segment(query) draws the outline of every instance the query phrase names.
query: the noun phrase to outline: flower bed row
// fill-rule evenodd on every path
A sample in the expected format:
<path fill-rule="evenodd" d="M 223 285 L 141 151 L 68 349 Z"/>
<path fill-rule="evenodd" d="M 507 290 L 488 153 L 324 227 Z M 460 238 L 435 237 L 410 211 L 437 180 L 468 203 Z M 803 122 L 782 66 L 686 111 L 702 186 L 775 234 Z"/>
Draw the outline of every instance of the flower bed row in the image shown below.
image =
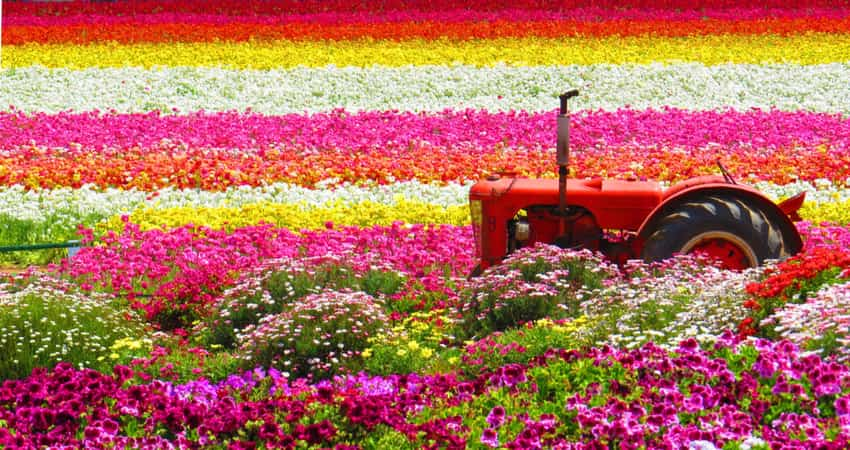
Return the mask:
<path fill-rule="evenodd" d="M 612 21 L 621 24 L 661 21 L 666 21 L 674 28 L 682 22 L 695 23 L 696 19 L 704 22 L 733 23 L 737 21 L 753 21 L 761 19 L 762 26 L 778 22 L 807 20 L 814 26 L 822 21 L 830 22 L 847 18 L 850 9 L 839 6 L 835 7 L 786 8 L 758 7 L 747 6 L 727 8 L 677 9 L 634 9 L 593 7 L 564 9 L 505 9 L 489 11 L 468 9 L 384 11 L 379 14 L 367 12 L 338 12 L 329 11 L 310 13 L 282 12 L 268 15 L 256 14 L 216 14 L 208 12 L 167 12 L 145 13 L 139 10 L 131 14 L 110 15 L 104 12 L 84 14 L 64 15 L 58 12 L 50 15 L 8 14 L 3 18 L 10 31 L 14 27 L 62 25 L 66 26 L 100 24 L 106 26 L 133 23 L 153 26 L 167 24 L 193 24 L 198 25 L 251 23 L 259 26 L 297 24 L 308 27 L 312 24 L 319 25 L 409 23 L 414 26 L 418 23 L 437 22 L 450 27 L 456 23 L 467 23 L 473 26 L 485 26 L 490 22 L 523 22 L 566 21 L 577 24 Z M 120 35 L 112 39 L 122 39 Z"/>
<path fill-rule="evenodd" d="M 711 350 L 700 350 L 693 340 L 683 342 L 672 354 L 651 345 L 628 351 L 607 348 L 585 351 L 552 350 L 526 364 L 510 364 L 485 371 L 477 377 L 465 378 L 455 374 L 435 375 L 350 376 L 319 384 L 291 383 L 277 371 L 254 371 L 214 384 L 210 382 L 127 384 L 133 373 L 127 366 L 117 366 L 112 376 L 63 364 L 50 371 L 38 371 L 25 380 L 5 382 L 0 394 L 3 428 L 0 439 L 4 446 L 153 446 L 165 448 L 202 445 L 249 449 L 257 445 L 292 445 L 350 448 L 438 446 L 442 448 L 596 448 L 600 445 L 627 448 L 708 448 L 749 446 L 842 448 L 848 446 L 848 368 L 804 354 L 788 343 L 739 343 L 727 338 Z"/>
<path fill-rule="evenodd" d="M 215 349 L 207 340 L 219 335 L 216 318 L 232 319 L 237 331 L 238 355 L 255 364 L 266 346 L 288 348 L 286 337 L 300 341 L 303 335 L 286 324 L 290 313 L 270 311 L 266 308 L 307 308 L 294 316 L 323 314 L 322 300 L 339 297 L 354 309 L 373 301 L 406 312 L 420 308 L 458 307 L 463 321 L 456 330 L 482 339 L 470 344 L 459 354 L 437 319 L 431 332 L 417 328 L 421 321 L 406 322 L 400 331 L 377 334 L 378 340 L 357 339 L 359 351 L 338 360 L 320 346 L 297 346 L 280 358 L 264 362 L 283 369 L 282 379 L 299 372 L 311 361 L 330 361 L 336 364 L 312 373 L 326 375 L 345 368 L 367 367 L 371 373 L 402 372 L 455 368 L 462 359 L 464 376 L 493 376 L 497 387 L 514 384 L 518 364 L 526 364 L 551 347 L 611 342 L 632 348 L 650 340 L 670 345 L 687 335 L 711 343 L 719 331 L 745 316 L 743 284 L 760 277 L 759 272 L 729 273 L 677 260 L 653 267 L 642 264 L 630 264 L 622 277 L 593 256 L 545 247 L 521 252 L 468 286 L 471 292 L 449 287 L 463 282 L 453 273 L 459 257 L 471 244 L 467 229 L 432 228 L 350 229 L 310 234 L 303 240 L 291 240 L 285 230 L 241 229 L 229 236 L 209 230 L 140 233 L 130 225 L 122 237 L 106 238 L 106 246 L 84 249 L 77 257 L 57 268 L 57 273 L 111 292 L 120 291 L 125 284 L 132 304 L 161 326 L 187 326 L 199 317 L 205 324 L 192 330 L 192 337 Z M 800 392 L 811 392 L 826 402 L 805 403 L 832 418 L 830 406 L 841 384 L 829 376 L 805 377 L 804 391 L 789 386 L 798 375 L 771 378 L 781 363 L 771 356 L 748 352 L 742 360 L 735 356 L 734 368 L 757 372 L 781 399 L 786 388 L 801 400 Z M 801 257 L 820 262 L 831 260 L 817 250 L 827 244 L 846 249 L 847 228 L 811 229 L 806 232 L 807 250 Z M 282 254 L 287 259 L 236 278 L 228 275 Z M 767 422 L 776 425 L 781 416 L 775 408 L 753 409 L 748 402 L 746 412 L 756 418 L 769 409 Z M 692 310 L 713 311 L 716 321 L 693 322 Z M 109 349 L 121 360 L 132 345 L 115 342 Z M 370 295 L 312 289 L 338 289 L 351 283 Z M 724 437 L 688 434 L 687 441 L 706 439 L 722 445 Z M 488 423 L 503 440 L 520 430 L 500 430 L 498 423 Z M 831 352 L 832 348 L 803 339 L 808 349 Z M 53 434 L 33 433 L 40 438 L 72 439 L 56 430 Z M 171 363 L 151 366 L 160 376 L 170 373 Z M 423 266 L 420 259 L 440 253 L 446 258 Z M 534 396 L 534 403 L 511 404 L 526 409 L 546 399 Z M 142 372 L 149 370 L 144 357 L 133 364 Z M 493 442 L 494 435 L 481 429 L 482 443 Z M 552 318 L 518 330 L 516 325 L 545 318 Z M 575 383 L 559 382 L 546 387 L 568 389 Z M 188 361 L 194 371 L 216 370 Z M 611 373 L 597 373 L 599 383 L 610 381 Z M 769 439 L 763 431 L 749 430 L 753 437 Z M 138 426 L 130 429 L 128 437 L 141 437 Z M 263 281 L 251 289 L 250 279 L 259 275 Z M 830 296 L 830 290 L 817 293 L 818 300 Z M 27 399 L 15 398 L 17 412 Z M 682 348 L 695 352 L 695 340 Z M 136 293 L 153 292 L 153 297 L 136 297 Z M 832 440 L 841 438 L 830 432 L 822 438 Z M 463 416 L 475 419 L 474 408 Z M 518 391 L 510 390 L 509 398 L 517 398 Z M 167 437 L 154 430 L 152 438 Z M 785 346 L 783 351 L 794 353 L 797 349 Z M 675 389 L 685 397 L 692 391 Z M 303 296 L 318 291 L 317 298 Z M 491 404 L 478 417 L 486 416 Z M 96 429 L 87 439 L 96 439 Z M 780 318 L 793 314 L 781 311 Z M 697 428 L 706 432 L 705 422 Z M 236 290 L 223 292 L 230 285 Z"/>
<path fill-rule="evenodd" d="M 0 340 L 7 348 L 0 358 L 0 371 L 4 378 L 25 376 L 34 367 L 51 366 L 60 360 L 102 370 L 114 362 L 128 362 L 148 355 L 174 357 L 154 348 L 169 340 L 158 332 L 155 345 L 137 325 L 140 321 L 131 311 L 143 312 L 149 322 L 199 344 L 219 362 L 209 365 L 177 355 L 172 373 L 164 366 L 158 376 L 221 376 L 235 369 L 234 362 L 250 369 L 259 364 L 277 367 L 292 377 L 308 376 L 321 378 L 365 367 L 371 373 L 408 373 L 456 366 L 458 343 L 467 337 L 484 338 L 494 331 L 507 333 L 497 341 L 515 347 L 510 340 L 532 344 L 516 326 L 534 326 L 533 339 L 552 345 L 585 346 L 613 342 L 637 345 L 652 340 L 668 347 L 688 336 L 709 343 L 733 321 L 744 319 L 742 281 L 754 278 L 752 273 L 721 272 L 687 257 L 654 266 L 633 262 L 622 274 L 596 255 L 542 246 L 517 253 L 500 266 L 468 284 L 447 267 L 423 267 L 417 272 L 399 258 L 369 257 L 344 245 L 306 250 L 282 258 L 258 248 L 251 266 L 243 268 L 225 252 L 202 248 L 208 243 L 230 244 L 220 234 L 208 237 L 200 229 L 191 242 L 181 244 L 147 233 L 145 237 L 159 241 L 154 247 L 171 249 L 157 258 L 159 275 L 150 274 L 131 281 L 152 295 L 129 293 L 130 305 L 123 295 L 85 294 L 86 289 L 113 291 L 107 282 L 75 289 L 74 284 L 52 281 L 50 273 L 18 280 L 0 295 L 4 309 Z M 382 245 L 404 251 L 417 248 L 396 233 L 374 230 Z M 144 259 L 152 247 L 111 246 L 114 258 Z M 688 311 L 695 309 L 718 311 L 717 321 L 689 324 Z M 218 264 L 193 265 L 194 277 L 173 276 L 173 269 L 193 264 L 189 252 L 202 261 L 215 258 Z M 470 344 L 469 359 L 480 357 L 497 364 L 499 354 L 488 355 L 487 345 Z M 89 256 L 88 260 L 109 272 L 112 261 Z M 201 293 L 185 287 L 186 283 L 201 283 Z M 114 326 L 115 319 L 127 321 L 132 327 Z M 215 272 L 233 274 L 212 282 Z M 87 282 L 92 278 L 84 274 L 72 280 Z M 613 326 L 622 332 L 614 338 L 608 330 Z M 673 301 L 663 299 L 670 292 L 676 296 Z M 543 352 L 538 342 L 531 353 Z M 411 228 L 419 238 L 428 235 Z M 104 324 L 90 327 L 92 319 Z M 653 294 L 653 285 L 664 286 Z M 711 281 L 699 278 L 707 272 Z M 396 321 L 390 330 L 388 319 Z M 628 310 L 619 307 L 628 301 Z"/>
<path fill-rule="evenodd" d="M 478 67 L 488 67 L 500 64 L 528 66 L 547 65 L 640 64 L 686 62 L 697 62 L 709 65 L 728 64 L 766 64 L 789 63 L 807 65 L 847 61 L 846 55 L 850 55 L 850 34 L 809 33 L 801 35 L 711 35 L 668 38 L 651 36 L 624 37 L 508 38 L 457 41 L 444 38 L 437 40 L 414 39 L 401 41 L 362 39 L 351 41 L 277 41 L 174 43 L 141 43 L 125 45 L 109 42 L 100 42 L 83 45 L 29 43 L 7 47 L 4 52 L 3 66 L 16 68 L 36 65 L 77 69 L 135 66 L 150 68 L 158 66 L 221 67 L 236 69 L 272 69 L 302 67 L 344 66 L 367 67 L 374 65 L 388 66 L 466 64 Z"/>
<path fill-rule="evenodd" d="M 846 227 L 828 229 L 829 244 L 820 243 L 824 229 L 809 229 L 807 249 L 790 260 L 761 269 L 738 272 L 722 271 L 689 256 L 651 264 L 634 261 L 618 268 L 587 251 L 571 251 L 543 245 L 519 251 L 480 277 L 469 281 L 457 275 L 470 264 L 468 228 L 400 227 L 332 230 L 295 237 L 284 230 L 245 228 L 228 235 L 204 229 L 141 233 L 131 225 L 121 237 L 107 237 L 106 245 L 83 250 L 77 258 L 54 268 L 53 273 L 18 280 L 0 295 L 0 306 L 6 307 L 0 340 L 7 348 L 0 360 L 0 369 L 5 377 L 26 375 L 32 367 L 49 366 L 61 360 L 102 369 L 107 354 L 111 361 L 145 357 L 151 345 L 129 345 L 124 341 L 146 339 L 133 313 L 123 312 L 129 327 L 96 326 L 80 332 L 81 322 L 120 318 L 124 308 L 137 311 L 158 328 L 170 330 L 215 354 L 215 366 L 203 367 L 202 361 L 177 357 L 175 376 L 222 376 L 236 367 L 273 366 L 293 377 L 326 377 L 338 373 L 367 369 L 371 374 L 419 372 L 458 367 L 458 343 L 468 338 L 464 365 L 522 363 L 554 346 L 579 347 L 609 344 L 631 348 L 651 342 L 668 348 L 689 337 L 710 345 L 720 333 L 740 322 L 745 328 L 756 322 L 760 328 L 743 332 L 790 338 L 808 350 L 846 358 L 843 308 L 814 309 L 838 300 L 847 282 L 849 264 L 842 249 L 850 235 Z M 422 266 L 415 263 L 418 255 L 439 255 Z M 109 293 L 87 300 L 84 291 L 92 289 Z M 74 284 L 50 282 L 55 275 L 72 280 Z"/>
<path fill-rule="evenodd" d="M 61 242 L 78 238 L 78 226 L 93 227 L 100 233 L 109 229 L 119 231 L 123 229 L 125 216 L 143 229 L 192 225 L 229 230 L 263 222 L 294 231 L 325 228 L 325 224 L 368 226 L 373 224 L 388 225 L 396 221 L 411 223 L 464 225 L 469 224 L 468 195 L 471 184 L 450 184 L 442 186 L 412 182 L 400 182 L 391 184 L 362 187 L 347 185 L 324 189 L 310 189 L 281 183 L 254 188 L 244 186 L 232 187 L 220 192 L 166 188 L 152 192 L 112 189 L 100 190 L 88 185 L 78 188 L 61 188 L 49 190 L 25 190 L 20 184 L 0 191 L 0 233 L 0 245 L 17 245 L 29 243 Z M 807 191 L 807 199 L 800 212 L 802 218 L 815 223 L 827 222 L 838 224 L 850 224 L 850 190 L 820 179 L 816 185 L 802 182 L 781 186 L 760 182 L 755 187 L 776 201 Z M 0 261 L 17 262 L 46 262 L 65 255 L 64 251 L 50 252 L 24 252 L 0 255 Z"/>
<path fill-rule="evenodd" d="M 228 150 L 190 149 L 171 144 L 147 149 L 106 149 L 98 152 L 53 150 L 31 147 L 17 149 L 6 157 L 0 156 L 0 185 L 10 186 L 17 184 L 34 189 L 42 188 L 75 187 L 91 184 L 104 188 L 112 187 L 150 191 L 166 187 L 220 190 L 239 185 L 260 186 L 280 182 L 309 187 L 347 183 L 378 184 L 417 180 L 424 183 L 462 183 L 482 179 L 491 173 L 510 172 L 527 177 L 554 178 L 554 150 L 545 150 L 460 148 L 448 149 L 419 145 L 412 149 L 398 148 L 364 150 L 353 153 L 345 150 L 304 151 L 299 149 L 277 149 L 241 154 Z M 695 152 L 673 147 L 646 148 L 626 146 L 601 148 L 586 152 L 575 152 L 571 162 L 571 175 L 575 177 L 642 178 L 673 182 L 700 175 L 717 173 L 718 157 L 738 180 L 749 182 L 762 181 L 784 184 L 799 180 L 812 181 L 825 178 L 842 184 L 850 175 L 849 155 L 844 149 L 828 149 L 795 152 L 795 148 L 726 154 L 718 150 Z"/>
<path fill-rule="evenodd" d="M 186 309 L 210 303 L 232 279 L 233 275 L 268 258 L 350 255 L 358 265 L 383 262 L 410 276 L 424 278 L 419 280 L 426 288 L 442 292 L 449 275 L 465 276 L 474 264 L 471 230 L 467 227 L 410 225 L 394 224 L 388 228 L 378 226 L 366 228 L 349 227 L 327 230 L 305 231 L 300 234 L 266 225 L 238 228 L 229 233 L 202 227 L 188 226 L 165 231 L 157 229 L 142 232 L 137 225 L 128 223 L 121 234 L 109 233 L 103 237 L 99 245 L 83 248 L 74 258 L 62 261 L 55 270 L 72 277 L 89 289 L 96 288 L 132 298 L 145 294 L 154 294 L 156 305 L 138 305 L 148 310 L 149 317 L 154 317 L 164 308 Z M 805 235 L 812 233 L 818 237 L 818 229 L 810 230 L 803 222 L 801 229 Z M 815 245 L 817 238 L 807 245 Z"/>
<path fill-rule="evenodd" d="M 259 71 L 193 67 L 145 69 L 133 67 L 75 70 L 32 67 L 0 70 L 0 104 L 13 106 L 26 112 L 101 111 L 133 112 L 166 111 L 250 111 L 262 114 L 280 114 L 328 111 L 344 107 L 350 111 L 373 110 L 441 111 L 447 108 L 465 109 L 551 111 L 557 102 L 556 95 L 568 87 L 578 87 L 582 92 L 570 105 L 575 110 L 616 110 L 628 106 L 635 109 L 672 107 L 693 110 L 733 108 L 742 111 L 751 108 L 837 112 L 845 111 L 850 89 L 845 81 L 850 77 L 850 65 L 839 63 L 805 66 L 788 64 L 766 65 L 727 64 L 715 66 L 680 64 L 507 67 L 502 65 L 486 68 L 463 65 L 404 67 L 333 67 Z"/>
<path fill-rule="evenodd" d="M 340 226 L 364 226 L 377 225 L 388 226 L 395 222 L 427 224 L 443 224 L 459 226 L 470 223 L 468 204 L 463 203 L 445 207 L 404 198 L 397 198 L 390 205 L 371 201 L 350 203 L 340 200 L 317 207 L 311 207 L 300 204 L 255 203 L 237 207 L 220 206 L 210 207 L 141 208 L 133 211 L 127 216 L 112 216 L 100 224 L 98 228 L 122 230 L 125 217 L 145 230 L 161 228 L 166 229 L 192 225 L 228 230 L 263 223 L 293 230 L 315 229 L 324 228 L 328 222 Z"/>
<path fill-rule="evenodd" d="M 170 13 L 196 13 L 224 15 L 254 15 L 309 14 L 329 12 L 356 12 L 370 14 L 401 12 L 461 10 L 494 11 L 517 9 L 523 10 L 568 11 L 592 8 L 639 11 L 644 10 L 657 10 L 692 11 L 698 15 L 702 10 L 743 8 L 747 9 L 792 10 L 826 10 L 850 6 L 846 0 L 753 0 L 741 1 L 719 0 L 665 0 L 661 1 L 639 0 L 545 0 L 529 0 L 515 1 L 503 0 L 487 2 L 476 1 L 427 1 L 423 0 L 407 1 L 394 0 L 379 4 L 348 2 L 342 0 L 324 1 L 317 0 L 305 1 L 291 0 L 273 3 L 261 2 L 241 2 L 237 0 L 214 0 L 201 5 L 188 0 L 173 1 L 166 4 L 150 0 L 145 0 L 127 4 L 121 3 L 76 1 L 69 4 L 41 4 L 17 3 L 7 5 L 6 12 L 12 16 L 20 15 L 71 16 L 82 14 L 102 14 L 119 16 Z"/>
<path fill-rule="evenodd" d="M 324 113 L 273 115 L 230 111 L 217 113 L 208 112 L 127 114 L 94 112 L 46 114 L 18 111 L 0 112 L 0 147 L 10 151 L 19 146 L 35 145 L 96 152 L 103 148 L 153 147 L 169 141 L 190 147 L 236 149 L 241 153 L 272 147 L 302 149 L 306 152 L 330 149 L 357 151 L 380 148 L 387 149 L 426 145 L 438 148 L 505 148 L 549 149 L 556 145 L 555 110 L 489 112 L 485 110 L 445 110 L 434 113 L 389 111 L 348 111 L 339 109 Z M 698 152 L 722 148 L 724 152 L 763 152 L 794 147 L 794 152 L 811 152 L 836 149 L 844 153 L 850 146 L 850 119 L 840 114 L 765 109 L 693 111 L 667 107 L 662 109 L 577 110 L 571 114 L 570 145 L 576 151 L 593 151 L 600 146 L 672 147 Z"/>
<path fill-rule="evenodd" d="M 240 271 L 254 267 L 262 261 L 271 258 L 321 257 L 327 255 L 350 255 L 357 265 L 385 263 L 400 271 L 414 275 L 426 289 L 443 292 L 447 276 L 465 276 L 473 266 L 472 235 L 469 227 L 408 225 L 397 223 L 387 227 L 377 226 L 362 228 L 353 227 L 308 231 L 299 234 L 265 225 L 242 227 L 229 232 L 190 226 L 173 229 L 141 231 L 136 225 L 129 223 L 120 234 L 110 232 L 99 240 L 96 246 L 82 248 L 74 258 L 64 260 L 54 269 L 60 274 L 72 277 L 86 289 L 100 289 L 137 302 L 134 306 L 145 310 L 149 318 L 164 314 L 193 313 L 192 308 L 203 307 L 215 299 Z M 84 231 L 90 240 L 92 231 Z M 149 294 L 154 294 L 152 298 L 140 297 Z"/>
<path fill-rule="evenodd" d="M 298 205 L 306 209 L 316 209 L 333 204 L 353 205 L 368 202 L 389 206 L 396 204 L 401 199 L 415 200 L 442 209 L 467 204 L 471 184 L 425 184 L 413 181 L 383 185 L 359 186 L 348 184 L 310 189 L 290 184 L 276 183 L 259 187 L 237 186 L 220 191 L 184 190 L 169 187 L 150 192 L 109 188 L 102 191 L 90 185 L 74 188 L 65 187 L 51 190 L 28 190 L 19 185 L 0 189 L 0 213 L 10 218 L 40 222 L 59 220 L 59 215 L 65 215 L 69 220 L 84 224 L 93 224 L 100 220 L 90 221 L 85 219 L 89 213 L 93 216 L 103 218 L 145 208 L 158 209 L 189 207 L 227 207 L 236 208 L 259 203 Z M 803 191 L 807 193 L 804 211 L 811 205 L 812 222 L 830 221 L 840 222 L 817 217 L 817 212 L 836 204 L 840 205 L 850 200 L 850 190 L 844 185 L 821 179 L 814 183 L 802 182 L 780 185 L 763 182 L 755 183 L 754 187 L 774 200 L 786 199 Z"/>
<path fill-rule="evenodd" d="M 327 222 L 343 225 L 365 226 L 370 224 L 388 225 L 396 221 L 411 223 L 465 225 L 471 223 L 465 194 L 455 205 L 443 206 L 399 198 L 388 204 L 369 201 L 350 203 L 340 200 L 316 207 L 311 207 L 300 204 L 262 203 L 247 204 L 239 207 L 223 206 L 213 207 L 195 206 L 138 208 L 132 211 L 127 217 L 143 229 L 170 228 L 191 224 L 219 229 L 230 229 L 260 223 L 266 223 L 295 230 L 320 228 Z M 809 200 L 799 212 L 801 218 L 815 223 L 850 224 L 850 197 L 842 201 L 822 203 Z M 117 230 L 123 228 L 121 216 L 113 215 L 97 226 Z M 95 223 L 82 223 L 87 226 Z"/>
<path fill-rule="evenodd" d="M 619 10 L 605 12 L 584 21 L 559 17 L 545 17 L 553 14 L 511 11 L 470 18 L 472 14 L 461 11 L 439 14 L 398 14 L 396 21 L 390 16 L 274 16 L 264 20 L 252 16 L 234 17 L 213 16 L 201 17 L 165 14 L 151 17 L 137 16 L 130 18 L 109 16 L 73 18 L 12 17 L 4 23 L 4 41 L 5 45 L 44 44 L 89 44 L 108 41 L 130 44 L 147 42 L 164 43 L 181 42 L 315 40 L 355 40 L 365 38 L 396 41 L 414 39 L 438 40 L 445 39 L 459 40 L 538 37 L 542 38 L 631 36 L 681 37 L 699 35 L 772 35 L 789 36 L 810 33 L 850 33 L 850 19 L 846 10 L 831 10 L 825 15 L 812 16 L 809 11 L 793 11 L 790 17 L 779 18 L 765 15 L 763 11 L 753 11 L 755 18 L 716 19 L 711 16 L 723 15 L 724 10 L 706 11 L 703 17 L 692 17 L 696 14 L 656 14 L 639 20 L 620 18 L 623 14 Z"/>

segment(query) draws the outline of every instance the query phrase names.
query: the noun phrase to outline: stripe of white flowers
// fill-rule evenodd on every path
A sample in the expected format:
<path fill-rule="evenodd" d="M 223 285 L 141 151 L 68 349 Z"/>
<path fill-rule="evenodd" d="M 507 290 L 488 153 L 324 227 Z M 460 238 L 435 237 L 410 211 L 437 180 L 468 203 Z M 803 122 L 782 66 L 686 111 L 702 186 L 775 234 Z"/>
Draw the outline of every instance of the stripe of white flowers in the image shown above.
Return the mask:
<path fill-rule="evenodd" d="M 694 63 L 675 64 L 512 67 L 502 66 L 483 68 L 462 65 L 446 66 L 296 68 L 288 70 L 229 70 L 217 68 L 165 67 L 149 70 L 136 67 L 76 70 L 35 67 L 0 70 L 0 108 L 14 107 L 27 112 L 91 111 L 144 112 L 156 110 L 177 114 L 198 111 L 243 111 L 247 109 L 263 114 L 278 114 L 326 111 L 341 108 L 351 111 L 370 110 L 437 111 L 447 108 L 539 111 L 556 109 L 558 93 L 568 88 L 578 88 L 582 94 L 571 105 L 576 109 L 660 108 L 666 106 L 693 110 L 767 108 L 832 112 L 847 112 L 850 108 L 850 62 L 815 65 L 755 65 L 733 64 L 710 66 Z"/>
<path fill-rule="evenodd" d="M 427 184 L 411 181 L 368 187 L 345 185 L 327 189 L 310 189 L 284 183 L 277 183 L 263 187 L 233 187 L 221 192 L 194 190 L 183 190 L 168 188 L 151 193 L 132 190 L 109 189 L 101 190 L 91 186 L 30 191 L 18 186 L 0 188 L 0 215 L 20 220 L 38 222 L 51 221 L 74 224 L 89 218 L 99 218 L 128 213 L 140 207 L 164 208 L 187 206 L 219 207 L 224 206 L 236 207 L 259 202 L 302 204 L 316 207 L 340 201 L 349 205 L 366 201 L 390 205 L 395 204 L 400 196 L 410 200 L 446 207 L 466 204 L 471 183 L 463 184 L 454 183 L 446 185 Z M 814 203 L 844 202 L 850 199 L 850 179 L 843 185 L 825 180 L 820 180 L 814 183 L 798 182 L 786 185 L 777 185 L 766 182 L 756 183 L 755 187 L 774 199 L 787 198 L 803 190 L 807 191 L 807 202 Z"/>
<path fill-rule="evenodd" d="M 106 217 L 118 214 L 127 214 L 140 207 L 164 208 L 187 206 L 219 207 L 224 206 L 237 207 L 248 204 L 262 202 L 297 204 L 316 207 L 337 202 L 352 204 L 368 201 L 389 205 L 397 203 L 398 197 L 402 196 L 409 201 L 416 201 L 445 207 L 467 203 L 470 184 L 451 184 L 443 186 L 412 181 L 366 187 L 344 185 L 329 189 L 311 189 L 284 183 L 276 183 L 262 187 L 238 186 L 219 192 L 197 190 L 161 189 L 154 193 L 110 188 L 102 190 L 90 185 L 79 188 L 62 188 L 34 191 L 26 190 L 20 185 L 0 188 L 0 215 L 27 221 L 42 222 L 47 220 L 74 223 L 86 217 Z"/>

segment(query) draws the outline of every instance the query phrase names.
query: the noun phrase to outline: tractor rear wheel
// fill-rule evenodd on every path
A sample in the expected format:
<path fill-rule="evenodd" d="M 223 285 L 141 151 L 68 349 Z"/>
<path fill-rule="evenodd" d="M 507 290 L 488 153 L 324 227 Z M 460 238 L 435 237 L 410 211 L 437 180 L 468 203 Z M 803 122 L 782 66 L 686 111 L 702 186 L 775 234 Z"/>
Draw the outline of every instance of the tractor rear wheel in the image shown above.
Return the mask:
<path fill-rule="evenodd" d="M 778 259 L 787 254 L 782 233 L 774 220 L 757 205 L 744 198 L 733 196 L 712 195 L 694 199 L 680 205 L 658 221 L 656 226 L 649 234 L 644 244 L 642 254 L 645 261 L 656 261 L 668 258 L 676 254 L 702 253 L 720 260 L 723 267 L 730 269 L 742 269 L 756 266 L 769 259 Z"/>

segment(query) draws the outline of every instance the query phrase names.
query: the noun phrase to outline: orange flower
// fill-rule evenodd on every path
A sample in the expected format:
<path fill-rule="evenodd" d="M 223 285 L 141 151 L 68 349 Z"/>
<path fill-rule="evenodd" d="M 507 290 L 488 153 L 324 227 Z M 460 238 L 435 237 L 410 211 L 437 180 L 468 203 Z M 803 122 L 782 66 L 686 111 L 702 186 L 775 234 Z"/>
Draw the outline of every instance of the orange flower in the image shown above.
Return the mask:
<path fill-rule="evenodd" d="M 689 36 L 729 34 L 750 35 L 771 34 L 783 36 L 810 33 L 850 33 L 850 18 L 771 18 L 724 20 L 715 19 L 661 20 L 640 19 L 636 20 L 619 19 L 598 21 L 560 20 L 532 21 L 515 21 L 507 19 L 491 21 L 467 21 L 449 22 L 439 21 L 335 23 L 331 24 L 295 22 L 283 24 L 253 24 L 247 16 L 244 22 L 212 23 L 155 23 L 142 26 L 138 23 L 27 25 L 5 25 L 3 31 L 4 45 L 19 45 L 30 43 L 56 44 L 60 43 L 81 44 L 114 41 L 124 44 L 186 42 L 300 40 L 355 40 L 366 38 L 381 40 L 437 39 L 444 38 L 455 40 L 539 37 L 552 38 L 579 36 L 590 37 L 631 36 L 683 37 Z"/>

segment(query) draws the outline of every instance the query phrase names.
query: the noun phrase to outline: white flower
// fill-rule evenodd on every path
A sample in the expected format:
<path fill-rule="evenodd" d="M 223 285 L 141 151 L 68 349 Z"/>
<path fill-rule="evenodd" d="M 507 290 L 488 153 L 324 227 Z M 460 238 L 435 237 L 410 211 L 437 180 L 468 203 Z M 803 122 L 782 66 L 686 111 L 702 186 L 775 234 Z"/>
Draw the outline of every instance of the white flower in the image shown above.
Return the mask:
<path fill-rule="evenodd" d="M 576 109 L 617 109 L 626 105 L 639 109 L 668 106 L 691 109 L 774 107 L 784 110 L 847 112 L 850 95 L 850 65 L 843 63 L 813 65 L 775 64 L 766 65 L 728 64 L 709 66 L 698 63 L 679 64 L 556 66 L 519 67 L 502 65 L 481 68 L 467 65 L 442 66 L 297 68 L 282 70 L 231 70 L 219 68 L 169 67 L 148 70 L 136 67 L 75 70 L 46 68 L 38 66 L 0 70 L 0 105 L 11 105 L 28 112 L 88 111 L 93 109 L 135 112 L 176 107 L 180 112 L 242 110 L 250 107 L 255 113 L 276 114 L 326 111 L 341 107 L 351 110 L 385 110 L 438 111 L 448 108 L 471 108 L 492 110 L 553 110 L 557 105 L 555 95 L 565 86 L 577 86 L 583 91 L 574 104 Z M 184 83 L 195 85 L 197 93 L 190 94 L 179 92 Z M 328 86 L 335 86 L 334 92 L 315 98 L 313 91 L 328 91 Z M 541 88 L 535 93 L 528 92 L 530 86 Z M 150 86 L 150 93 L 143 92 L 144 86 Z"/>
<path fill-rule="evenodd" d="M 332 189 L 312 189 L 285 183 L 276 183 L 263 187 L 234 186 L 220 192 L 166 188 L 150 193 L 138 191 L 109 188 L 101 190 L 89 184 L 77 189 L 67 187 L 34 191 L 25 189 L 19 185 L 0 187 L 0 214 L 21 221 L 33 223 L 33 229 L 47 228 L 48 233 L 66 235 L 73 232 L 79 224 L 90 226 L 109 217 L 131 213 L 135 210 L 145 208 L 160 209 L 176 207 L 238 207 L 253 203 L 266 202 L 284 204 L 302 204 L 306 209 L 323 207 L 338 201 L 346 205 L 368 201 L 389 205 L 395 204 L 402 198 L 424 202 L 444 207 L 464 205 L 468 202 L 468 194 L 471 184 L 460 184 L 454 183 L 443 186 L 412 181 L 392 184 L 362 187 L 345 184 Z M 61 212 L 62 220 L 56 220 Z"/>

